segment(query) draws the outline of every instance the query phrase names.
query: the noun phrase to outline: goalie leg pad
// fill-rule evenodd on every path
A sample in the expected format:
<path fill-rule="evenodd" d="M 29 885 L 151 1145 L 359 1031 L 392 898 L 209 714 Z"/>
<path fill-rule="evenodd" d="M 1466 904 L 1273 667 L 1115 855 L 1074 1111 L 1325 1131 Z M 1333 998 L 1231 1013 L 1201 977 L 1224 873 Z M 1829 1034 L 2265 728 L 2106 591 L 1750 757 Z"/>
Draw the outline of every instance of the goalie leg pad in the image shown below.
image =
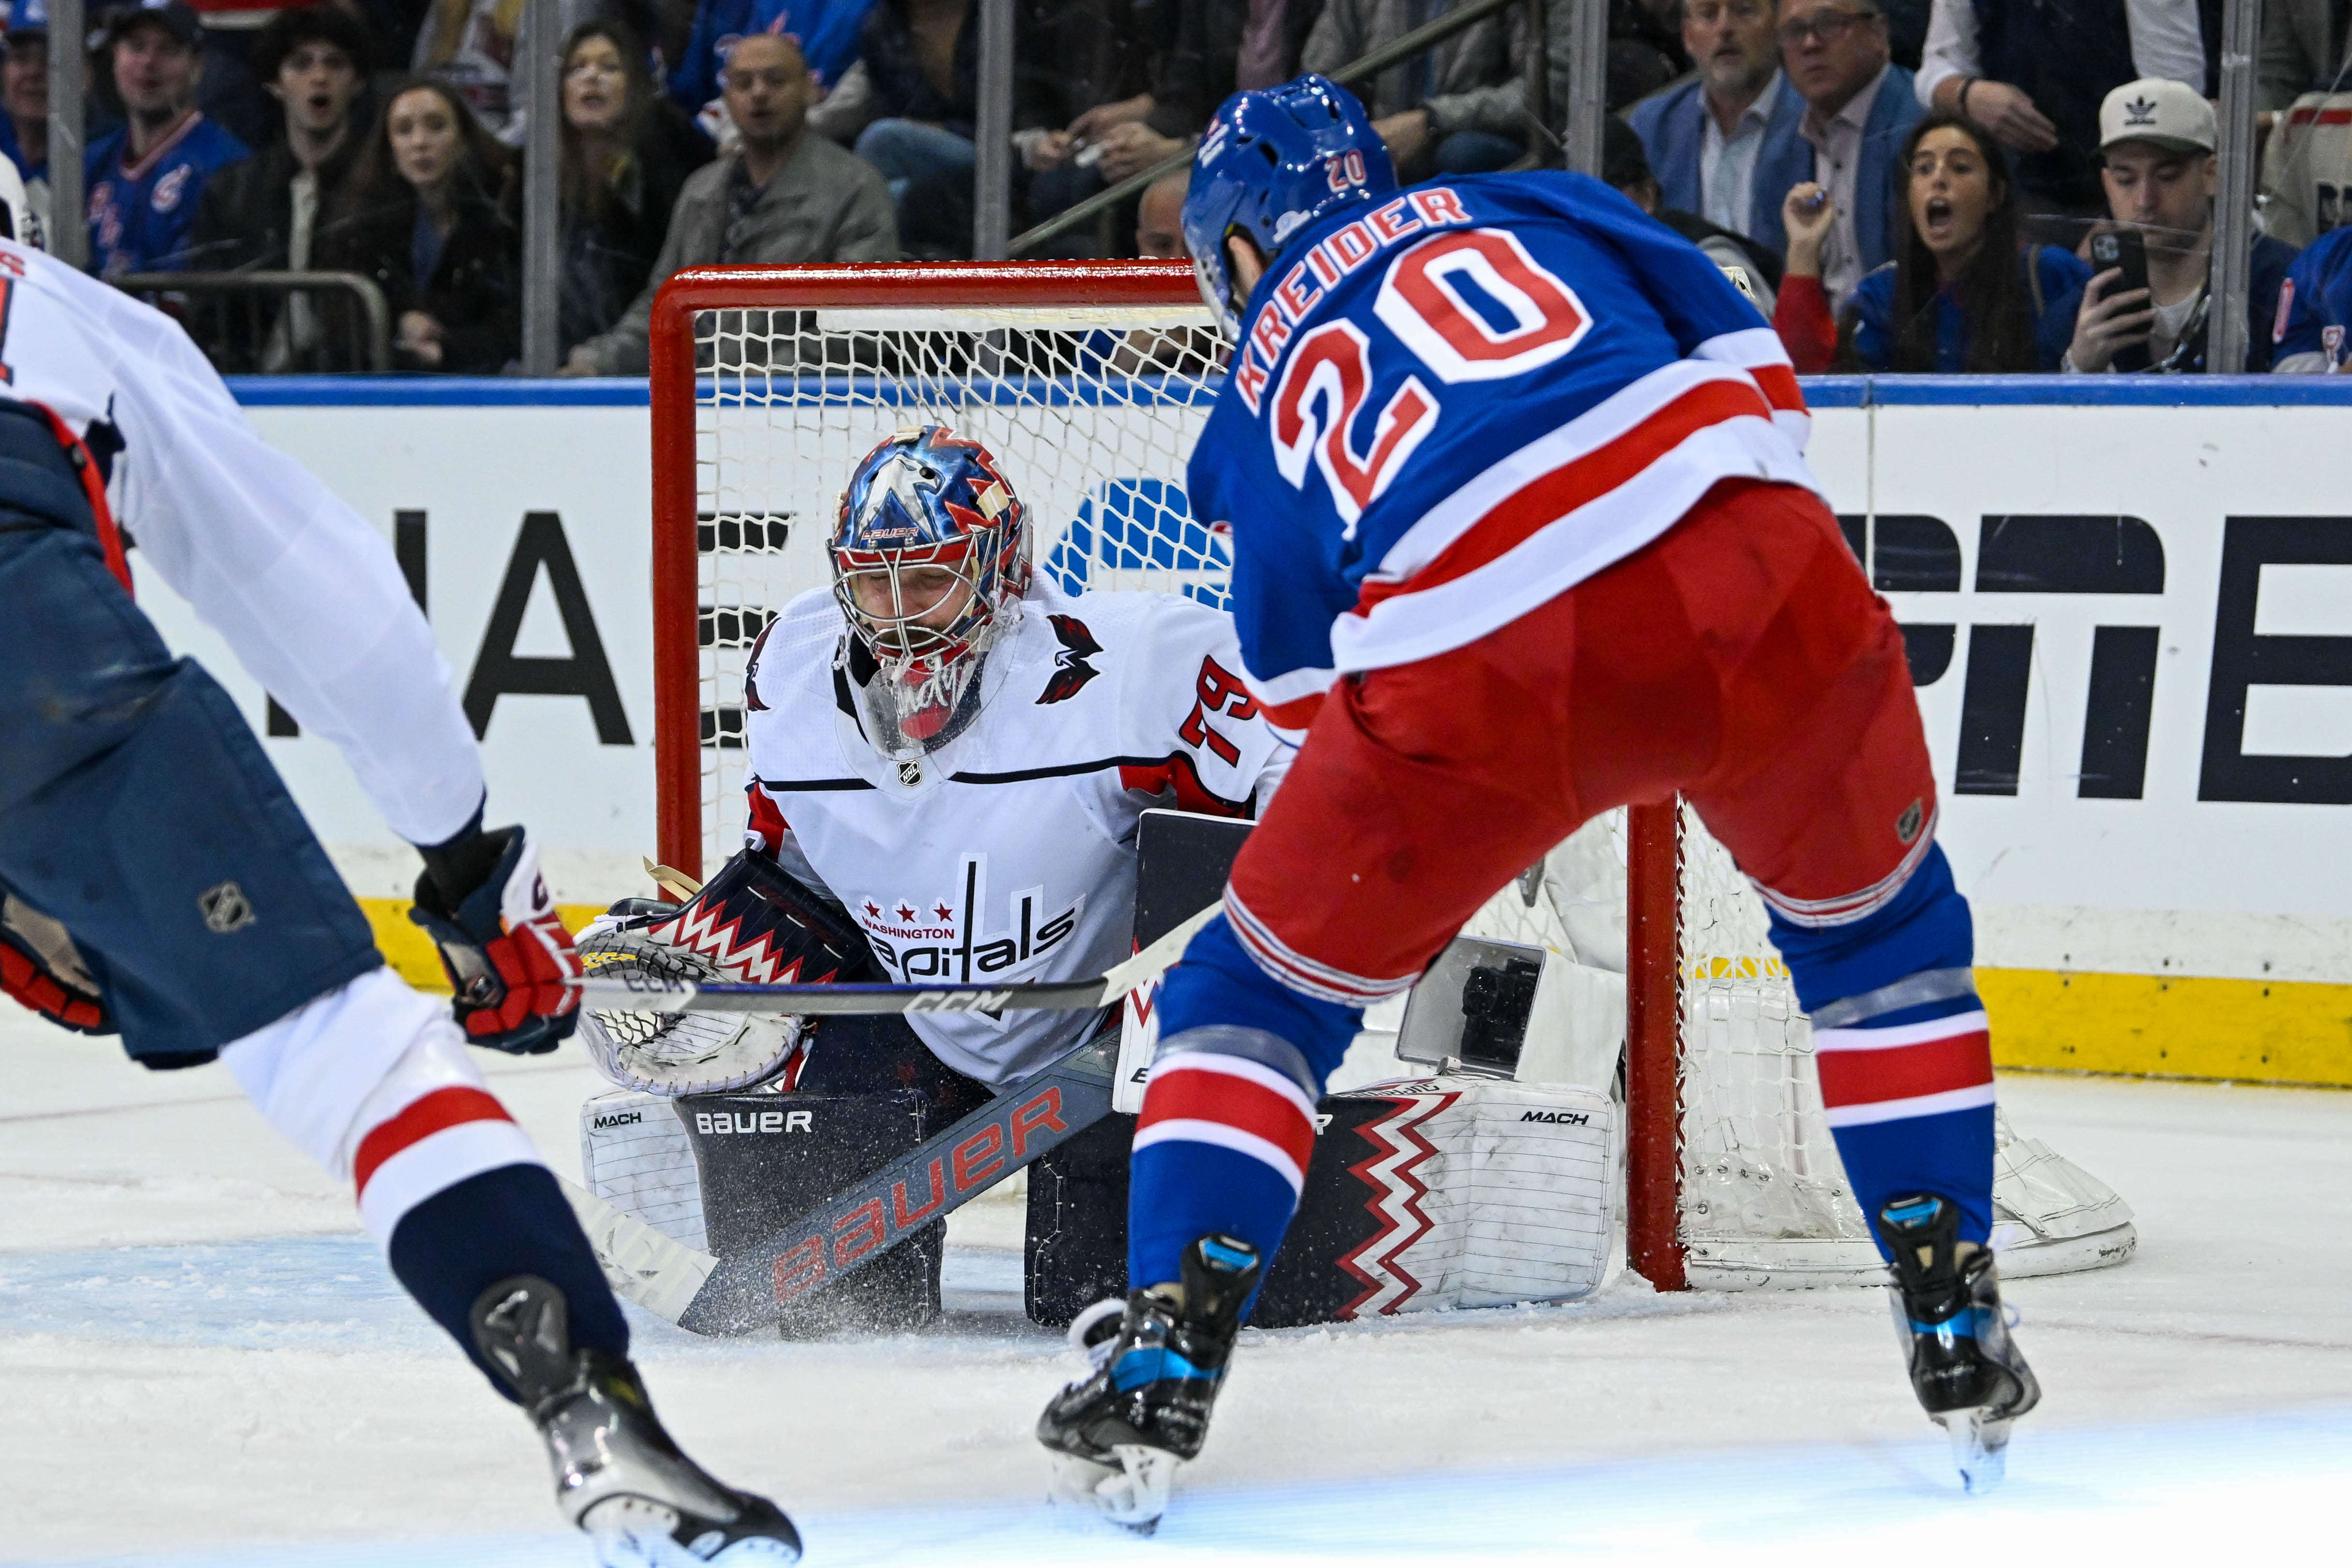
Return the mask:
<path fill-rule="evenodd" d="M 10 627 L 0 654 L 0 880 L 68 931 L 103 987 L 129 1054 L 152 1067 L 191 1065 L 383 963 L 367 924 L 233 701 L 198 665 L 173 658 L 86 537 L 58 530 L 0 532 L 0 620 Z"/>

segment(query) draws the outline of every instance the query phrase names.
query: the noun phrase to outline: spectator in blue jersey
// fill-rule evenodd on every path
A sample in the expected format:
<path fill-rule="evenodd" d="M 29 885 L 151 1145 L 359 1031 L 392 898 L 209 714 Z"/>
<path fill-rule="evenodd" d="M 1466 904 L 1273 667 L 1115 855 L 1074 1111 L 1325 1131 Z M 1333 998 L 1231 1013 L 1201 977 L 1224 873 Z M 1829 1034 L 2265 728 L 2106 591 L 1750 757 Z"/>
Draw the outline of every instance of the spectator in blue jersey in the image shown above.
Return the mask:
<path fill-rule="evenodd" d="M 51 218 L 47 153 L 48 128 L 48 26 L 45 0 L 16 0 L 7 7 L 4 58 L 0 56 L 0 152 L 15 162 L 26 185 L 29 210 L 46 226 Z"/>
<path fill-rule="evenodd" d="M 320 241 L 320 266 L 371 276 L 383 291 L 395 328 L 395 359 L 404 369 L 478 374 L 498 374 L 519 356 L 520 331 L 520 236 L 515 218 L 509 154 L 480 123 L 457 91 L 438 79 L 411 79 L 394 89 L 351 178 L 342 215 L 328 226 Z"/>
<path fill-rule="evenodd" d="M 2117 369 L 2200 373 L 2207 369 L 2218 143 L 2214 109 L 2200 93 L 2169 79 L 2148 79 L 2126 84 L 2109 94 L 2102 109 L 2102 178 L 2113 220 L 2144 237 L 2148 289 L 2121 290 L 2119 268 L 2099 272 L 2066 300 L 2077 309 L 2073 336 L 2063 369 L 2094 373 Z M 2257 234 L 2252 243 L 2245 372 L 2268 371 L 2279 296 L 2296 250 L 2277 238 Z"/>
<path fill-rule="evenodd" d="M 1754 238 L 1773 231 L 1780 202 L 1791 186 L 1812 176 L 1812 153 L 1799 134 L 1807 104 L 1781 75 L 1772 0 L 1686 0 L 1682 10 L 1682 43 L 1697 65 L 1696 76 L 1635 105 L 1626 118 L 1641 140 L 1664 208 L 1693 214 L 1721 228 Z"/>
<path fill-rule="evenodd" d="M 1978 124 L 1954 116 L 1929 115 L 1916 126 L 1903 146 L 1901 208 L 1908 222 L 1895 259 L 1864 277 L 1845 310 L 1839 336 L 1840 358 L 1849 368 L 1885 372 L 2023 373 L 2056 370 L 2072 331 L 2065 297 L 2089 277 L 2087 266 L 2065 250 L 2045 246 L 2021 247 L 2019 198 L 1999 143 Z M 1810 338 L 1827 329 L 1795 331 L 1788 316 L 1808 299 L 1825 310 L 1822 294 L 1784 287 L 1775 321 L 1785 340 Z"/>
<path fill-rule="evenodd" d="M 2325 234 L 2297 256 L 2282 288 L 2279 304 L 2268 334 L 2271 345 L 2270 371 L 2274 374 L 2339 374 L 2345 369 L 2347 324 L 2352 326 L 2352 226 L 2343 226 Z"/>
<path fill-rule="evenodd" d="M 667 81 L 670 98 L 687 114 L 719 119 L 725 58 L 739 38 L 759 33 L 793 37 L 797 42 L 823 95 L 835 89 L 858 58 L 860 31 L 873 0 L 706 0 L 696 9 L 693 28 L 686 51 Z"/>
<path fill-rule="evenodd" d="M 217 171 L 249 156 L 246 144 L 205 118 L 194 106 L 201 72 L 201 29 L 194 11 L 177 0 L 120 11 L 108 29 L 103 51 L 126 116 L 126 123 L 89 147 L 85 166 L 92 270 L 108 277 L 173 267 L 187 243 L 207 180 Z"/>
<path fill-rule="evenodd" d="M 1890 205 L 1897 155 L 1907 132 L 1923 115 L 1913 91 L 1913 73 L 1891 62 L 1888 23 L 1873 0 L 1780 0 L 1777 34 L 1787 79 L 1807 104 L 1799 130 L 1811 153 L 1804 177 L 1828 194 L 1832 221 L 1822 243 L 1819 277 L 1833 307 L 1842 306 L 1864 274 L 1892 258 L 1896 230 Z M 1780 210 L 1789 190 L 1777 191 L 1769 225 L 1755 237 L 1776 250 L 1789 248 Z"/>

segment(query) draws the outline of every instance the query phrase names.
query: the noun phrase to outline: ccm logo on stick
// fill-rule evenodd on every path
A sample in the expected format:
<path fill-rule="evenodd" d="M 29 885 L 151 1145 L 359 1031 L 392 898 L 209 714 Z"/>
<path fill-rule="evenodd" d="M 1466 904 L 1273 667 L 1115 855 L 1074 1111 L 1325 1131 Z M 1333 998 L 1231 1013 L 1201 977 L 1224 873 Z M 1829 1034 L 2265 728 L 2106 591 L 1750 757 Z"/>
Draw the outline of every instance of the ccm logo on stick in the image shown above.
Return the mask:
<path fill-rule="evenodd" d="M 736 1112 L 695 1112 L 696 1131 L 706 1135 L 799 1132 L 812 1131 L 813 1112 L 806 1110 L 785 1111 Z"/>

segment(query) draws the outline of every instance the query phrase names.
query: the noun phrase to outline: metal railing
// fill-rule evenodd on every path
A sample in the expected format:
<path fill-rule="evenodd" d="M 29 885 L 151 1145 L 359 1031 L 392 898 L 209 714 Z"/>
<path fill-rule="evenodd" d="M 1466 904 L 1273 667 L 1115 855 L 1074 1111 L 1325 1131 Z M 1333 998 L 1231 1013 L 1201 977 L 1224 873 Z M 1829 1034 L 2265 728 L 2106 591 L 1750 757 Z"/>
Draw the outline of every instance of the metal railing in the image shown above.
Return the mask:
<path fill-rule="evenodd" d="M 345 334 L 352 351 L 348 369 L 383 373 L 392 370 L 390 315 L 383 292 L 374 280 L 358 273 L 314 270 L 251 270 L 222 272 L 145 272 L 123 274 L 110 280 L 118 288 L 150 303 L 168 302 L 171 296 L 199 297 L 218 304 L 219 313 L 214 320 L 182 321 L 201 346 L 217 342 L 217 336 L 205 329 L 217 324 L 225 336 L 233 319 L 227 313 L 242 304 L 247 312 L 243 322 L 257 353 L 284 314 L 284 309 L 298 296 L 306 299 L 320 293 L 348 295 L 355 303 L 357 312 Z M 320 330 L 331 330 L 328 323 L 321 311 Z"/>

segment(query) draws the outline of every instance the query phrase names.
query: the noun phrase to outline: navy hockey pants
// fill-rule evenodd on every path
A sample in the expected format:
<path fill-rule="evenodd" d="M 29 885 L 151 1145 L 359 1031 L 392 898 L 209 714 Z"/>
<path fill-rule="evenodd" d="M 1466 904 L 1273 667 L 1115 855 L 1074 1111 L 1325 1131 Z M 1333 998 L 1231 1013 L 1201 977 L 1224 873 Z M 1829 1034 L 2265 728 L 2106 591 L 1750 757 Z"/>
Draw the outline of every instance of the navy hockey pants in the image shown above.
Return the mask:
<path fill-rule="evenodd" d="M 0 885 L 67 927 L 108 992 L 128 1053 L 152 1068 L 188 1066 L 382 963 L 368 926 L 235 703 L 195 662 L 174 658 L 108 567 L 71 464 L 34 410 L 0 404 Z"/>

